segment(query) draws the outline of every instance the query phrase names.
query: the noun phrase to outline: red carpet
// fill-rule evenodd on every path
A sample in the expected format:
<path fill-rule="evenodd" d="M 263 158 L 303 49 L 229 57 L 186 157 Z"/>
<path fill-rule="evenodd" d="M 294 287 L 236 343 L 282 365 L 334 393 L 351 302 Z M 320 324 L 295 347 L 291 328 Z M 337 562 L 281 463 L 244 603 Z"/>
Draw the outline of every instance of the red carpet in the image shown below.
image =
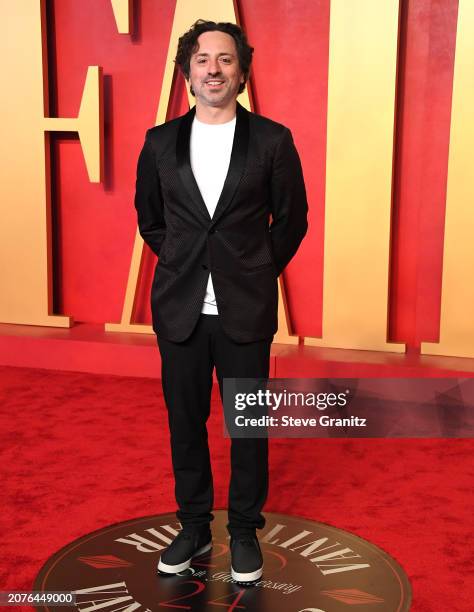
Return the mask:
<path fill-rule="evenodd" d="M 3 552 L 0 579 L 0 590 L 30 590 L 37 572 L 47 557 L 73 539 L 104 526 L 131 518 L 175 510 L 166 416 L 158 380 L 27 369 L 0 366 L 2 522 L 1 536 Z M 347 529 L 383 548 L 403 566 L 412 583 L 414 595 L 412 609 L 416 612 L 470 611 L 474 609 L 474 565 L 471 548 L 474 537 L 473 512 L 474 440 L 401 440 L 271 440 L 271 488 L 266 510 L 298 515 Z M 224 439 L 220 405 L 216 387 L 210 425 L 217 508 L 225 507 L 228 476 L 228 439 Z"/>

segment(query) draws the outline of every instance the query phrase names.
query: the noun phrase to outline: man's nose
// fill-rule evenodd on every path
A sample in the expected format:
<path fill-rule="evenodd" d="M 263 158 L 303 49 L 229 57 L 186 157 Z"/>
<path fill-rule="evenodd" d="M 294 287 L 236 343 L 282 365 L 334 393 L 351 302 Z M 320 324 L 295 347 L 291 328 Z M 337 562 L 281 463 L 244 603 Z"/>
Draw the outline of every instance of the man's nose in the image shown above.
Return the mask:
<path fill-rule="evenodd" d="M 217 75 L 220 71 L 220 69 L 219 64 L 217 59 L 210 59 L 208 69 L 209 75 L 213 76 Z"/>

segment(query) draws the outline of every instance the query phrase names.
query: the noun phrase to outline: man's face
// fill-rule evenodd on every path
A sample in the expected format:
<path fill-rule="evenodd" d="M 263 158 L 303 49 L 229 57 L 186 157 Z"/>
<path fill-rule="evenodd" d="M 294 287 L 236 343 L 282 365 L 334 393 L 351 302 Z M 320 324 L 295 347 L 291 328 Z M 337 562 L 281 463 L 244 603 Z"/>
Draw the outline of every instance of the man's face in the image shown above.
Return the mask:
<path fill-rule="evenodd" d="M 209 31 L 200 35 L 197 41 L 199 46 L 197 50 L 192 56 L 190 62 L 190 82 L 198 103 L 214 107 L 224 107 L 237 97 L 240 84 L 244 82 L 244 77 L 240 69 L 235 42 L 231 35 L 218 31 Z"/>

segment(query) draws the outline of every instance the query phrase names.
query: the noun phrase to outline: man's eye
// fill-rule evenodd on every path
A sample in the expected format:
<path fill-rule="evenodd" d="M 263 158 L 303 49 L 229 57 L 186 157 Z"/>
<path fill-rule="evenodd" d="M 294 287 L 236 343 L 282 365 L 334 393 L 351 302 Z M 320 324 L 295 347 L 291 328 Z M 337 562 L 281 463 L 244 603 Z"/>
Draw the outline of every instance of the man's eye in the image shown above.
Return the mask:
<path fill-rule="evenodd" d="M 224 63 L 229 63 L 231 62 L 230 58 L 221 58 Z"/>

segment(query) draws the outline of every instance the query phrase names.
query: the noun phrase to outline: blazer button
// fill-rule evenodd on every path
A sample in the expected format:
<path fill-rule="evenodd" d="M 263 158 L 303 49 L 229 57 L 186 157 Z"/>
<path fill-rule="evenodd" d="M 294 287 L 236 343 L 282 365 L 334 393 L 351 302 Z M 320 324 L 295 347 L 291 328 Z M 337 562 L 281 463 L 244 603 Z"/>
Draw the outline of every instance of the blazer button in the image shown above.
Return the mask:
<path fill-rule="evenodd" d="M 213 228 L 212 228 L 209 230 L 209 234 L 213 234 L 217 231 Z"/>
<path fill-rule="evenodd" d="M 208 266 L 204 264 L 201 264 L 202 269 L 207 270 L 208 268 Z"/>

